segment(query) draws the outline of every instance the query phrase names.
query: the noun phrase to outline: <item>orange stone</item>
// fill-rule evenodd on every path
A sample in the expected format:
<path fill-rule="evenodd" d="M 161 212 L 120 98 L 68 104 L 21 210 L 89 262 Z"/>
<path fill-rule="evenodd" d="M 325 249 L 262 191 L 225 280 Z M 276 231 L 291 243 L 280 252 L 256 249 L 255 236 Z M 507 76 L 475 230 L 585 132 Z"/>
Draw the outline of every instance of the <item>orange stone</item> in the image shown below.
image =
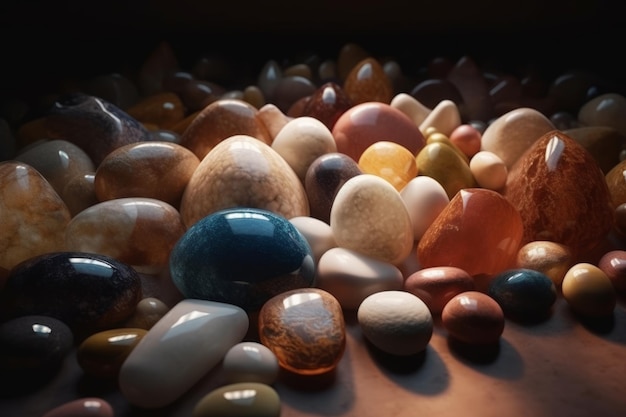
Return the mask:
<path fill-rule="evenodd" d="M 562 132 L 556 130 L 541 136 L 511 168 L 503 194 L 520 213 L 524 227 L 523 243 L 540 240 L 548 240 L 568 246 L 574 259 L 592 250 L 602 242 L 614 225 L 614 212 L 608 187 L 602 172 L 593 156 L 577 142 Z"/>
<path fill-rule="evenodd" d="M 453 266 L 464 270 L 472 276 L 484 275 L 491 276 L 513 266 L 523 234 L 523 226 L 521 216 L 514 206 L 501 195 L 493 190 L 477 188 L 468 188 L 458 192 L 425 232 L 417 247 L 419 261 L 423 268 L 446 266 Z"/>
<path fill-rule="evenodd" d="M 197 114 L 182 134 L 180 140 L 180 144 L 186 147 L 196 154 L 200 160 L 217 144 L 228 137 L 240 134 L 251 136 L 267 144 L 271 144 L 271 137 L 264 124 L 256 116 L 259 110 L 243 100 L 231 99 L 221 99 L 210 104 Z"/>
<path fill-rule="evenodd" d="M 369 146 L 362 154 L 358 162 L 359 166 L 363 172 L 379 176 L 389 182 L 397 191 L 401 191 L 411 179 L 415 178 L 417 174 L 417 167 L 415 157 L 410 151 L 401 145 L 388 141 L 379 141 Z"/>
<path fill-rule="evenodd" d="M 382 66 L 376 59 L 369 57 L 359 62 L 349 73 L 344 83 L 344 90 L 354 105 L 357 104 L 374 101 L 390 104 L 393 93 L 393 86 Z"/>

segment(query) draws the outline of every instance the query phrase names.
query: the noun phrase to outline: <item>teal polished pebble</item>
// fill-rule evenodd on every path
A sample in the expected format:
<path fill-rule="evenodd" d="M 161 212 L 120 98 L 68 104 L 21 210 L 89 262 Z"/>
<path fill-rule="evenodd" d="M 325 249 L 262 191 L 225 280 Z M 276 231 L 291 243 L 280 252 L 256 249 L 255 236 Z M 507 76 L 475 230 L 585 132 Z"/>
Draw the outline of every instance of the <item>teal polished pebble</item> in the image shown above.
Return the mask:
<path fill-rule="evenodd" d="M 221 302 L 237 305 L 247 311 L 256 311 L 270 298 L 280 293 L 294 289 L 314 286 L 315 265 L 311 248 L 306 239 L 293 224 L 281 215 L 263 209 L 251 208 L 232 208 L 210 214 L 191 226 L 172 249 L 170 260 L 170 269 L 173 282 L 185 297 Z"/>
<path fill-rule="evenodd" d="M 507 317 L 525 321 L 532 321 L 547 318 L 557 298 L 556 288 L 553 282 L 546 274 L 532 269 L 519 268 L 504 271 L 494 277 L 489 285 L 488 294 L 498 302 Z"/>

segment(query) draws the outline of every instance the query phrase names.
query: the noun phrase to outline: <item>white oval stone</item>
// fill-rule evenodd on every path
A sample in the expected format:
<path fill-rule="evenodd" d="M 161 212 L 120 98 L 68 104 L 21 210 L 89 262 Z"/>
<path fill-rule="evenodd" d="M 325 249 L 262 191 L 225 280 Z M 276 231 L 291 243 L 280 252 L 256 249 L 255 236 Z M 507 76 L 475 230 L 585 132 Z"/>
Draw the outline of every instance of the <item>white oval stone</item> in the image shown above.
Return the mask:
<path fill-rule="evenodd" d="M 332 134 L 326 125 L 316 118 L 306 116 L 302 116 L 289 121 L 278 133 L 272 142 L 271 146 L 291 167 L 303 183 L 308 169 L 312 162 L 318 157 L 328 153 L 337 151 L 336 143 Z"/>
<path fill-rule="evenodd" d="M 420 175 L 412 179 L 400 192 L 401 197 L 406 205 L 411 221 L 413 228 L 414 240 L 419 241 L 427 229 L 446 206 L 450 200 L 444 188 L 438 181 L 431 177 L 423 175 Z"/>
<path fill-rule="evenodd" d="M 329 224 L 319 219 L 308 216 L 297 216 L 289 220 L 305 238 L 311 247 L 314 258 L 316 264 L 324 253 L 328 250 L 337 246 L 332 230 Z"/>
<path fill-rule="evenodd" d="M 370 257 L 394 264 L 402 262 L 410 253 L 413 243 L 413 233 L 411 221 L 406 207 L 398 191 L 387 180 L 372 174 L 362 174 L 351 178 L 340 188 L 331 207 L 330 224 L 338 246 L 357 251 Z"/>
<path fill-rule="evenodd" d="M 318 272 L 316 286 L 332 294 L 339 302 L 344 310 L 356 310 L 364 299 L 370 295 L 381 291 L 402 289 L 404 278 L 399 268 L 389 263 L 375 259 L 349 249 L 336 247 L 328 250 L 321 258 L 318 264 Z"/>
<path fill-rule="evenodd" d="M 461 118 L 459 110 L 455 102 L 451 100 L 442 100 L 432 110 L 419 126 L 420 131 L 426 136 L 425 133 L 428 128 L 435 128 L 437 132 L 439 132 L 449 137 L 453 130 L 461 124 Z"/>
<path fill-rule="evenodd" d="M 426 304 L 418 297 L 408 292 L 394 290 L 378 292 L 367 297 L 358 308 L 357 317 L 359 325 L 364 336 L 375 346 L 384 352 L 400 356 L 412 355 L 422 352 L 427 346 L 432 336 L 433 330 L 433 319 L 430 311 Z"/>
<path fill-rule="evenodd" d="M 121 366 L 118 379 L 120 391 L 131 404 L 144 408 L 156 408 L 166 406 L 179 398 L 221 361 L 230 348 L 242 341 L 248 330 L 249 320 L 245 311 L 238 306 L 205 300 L 185 299 L 177 304 L 146 333 Z"/>
<path fill-rule="evenodd" d="M 393 97 L 390 103 L 391 106 L 401 111 L 411 119 L 419 127 L 430 113 L 431 109 L 425 106 L 412 96 L 406 93 L 399 93 Z"/>
<path fill-rule="evenodd" d="M 508 174 L 508 168 L 502 159 L 491 151 L 480 151 L 474 155 L 470 161 L 470 169 L 476 181 L 480 187 L 497 191 L 503 188 L 506 182 Z"/>
<path fill-rule="evenodd" d="M 222 364 L 222 369 L 225 383 L 256 382 L 271 385 L 277 380 L 280 368 L 278 360 L 274 353 L 266 346 L 257 342 L 248 341 L 239 343 L 229 349 L 224 358 Z"/>

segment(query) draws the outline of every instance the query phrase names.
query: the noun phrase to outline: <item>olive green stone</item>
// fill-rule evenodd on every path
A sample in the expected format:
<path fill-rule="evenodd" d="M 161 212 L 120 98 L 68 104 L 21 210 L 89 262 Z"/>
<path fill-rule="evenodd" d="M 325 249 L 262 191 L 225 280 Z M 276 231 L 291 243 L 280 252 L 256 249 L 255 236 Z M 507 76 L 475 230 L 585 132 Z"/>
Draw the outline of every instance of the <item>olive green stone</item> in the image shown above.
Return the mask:
<path fill-rule="evenodd" d="M 442 142 L 435 141 L 427 144 L 416 156 L 416 162 L 418 170 L 418 175 L 423 175 L 431 177 L 441 184 L 450 199 L 460 190 L 464 188 L 472 188 L 477 186 L 476 182 L 472 174 L 468 163 L 464 161 L 452 147 L 447 145 Z"/>
<path fill-rule="evenodd" d="M 215 389 L 203 397 L 195 406 L 193 410 L 192 417 L 279 417 L 281 412 L 281 403 L 277 392 L 270 385 L 254 382 L 247 383 L 238 383 L 226 385 Z"/>

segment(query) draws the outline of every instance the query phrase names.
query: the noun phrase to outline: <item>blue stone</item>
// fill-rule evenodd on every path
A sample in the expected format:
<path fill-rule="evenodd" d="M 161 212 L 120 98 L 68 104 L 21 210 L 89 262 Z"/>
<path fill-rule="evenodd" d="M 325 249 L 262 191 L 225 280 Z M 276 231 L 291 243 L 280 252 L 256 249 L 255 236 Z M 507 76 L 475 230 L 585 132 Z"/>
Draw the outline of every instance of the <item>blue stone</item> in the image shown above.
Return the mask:
<path fill-rule="evenodd" d="M 552 280 L 545 274 L 535 270 L 521 268 L 507 270 L 495 276 L 490 283 L 487 294 L 497 301 L 506 316 L 521 321 L 535 321 L 547 318 L 557 298 L 556 288 Z"/>
<path fill-rule="evenodd" d="M 247 311 L 257 311 L 270 298 L 285 291 L 313 286 L 315 278 L 315 265 L 311 248 L 305 237 L 285 218 L 273 212 L 255 208 L 231 208 L 210 214 L 191 226 L 175 245 L 170 256 L 170 269 L 173 282 L 185 297 L 234 304 Z"/>

